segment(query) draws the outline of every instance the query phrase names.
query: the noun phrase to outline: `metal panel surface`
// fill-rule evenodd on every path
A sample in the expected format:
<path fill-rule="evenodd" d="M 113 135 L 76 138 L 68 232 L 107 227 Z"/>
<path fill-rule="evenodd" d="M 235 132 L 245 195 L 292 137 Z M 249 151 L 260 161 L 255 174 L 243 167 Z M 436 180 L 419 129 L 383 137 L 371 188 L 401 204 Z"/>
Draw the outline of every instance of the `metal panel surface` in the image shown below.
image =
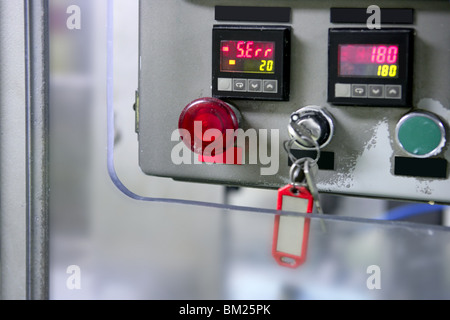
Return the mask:
<path fill-rule="evenodd" d="M 1 2 L 0 7 L 2 25 L 1 30 L 1 52 L 2 68 L 0 73 L 1 121 L 1 196 L 0 219 L 1 235 L 1 299 L 48 299 L 48 195 L 47 121 L 48 115 L 48 98 L 47 1 L 41 1 Z"/>
<path fill-rule="evenodd" d="M 0 243 L 1 299 L 26 299 L 26 229 L 25 208 L 26 204 L 25 161 L 25 133 L 24 129 L 25 117 L 25 69 L 24 48 L 25 44 L 24 35 L 24 1 L 2 1 L 0 5 L 0 60 L 2 64 L 0 71 L 0 128 L 1 132 L 0 139 L 0 171 L 2 186 L 0 190 Z"/>

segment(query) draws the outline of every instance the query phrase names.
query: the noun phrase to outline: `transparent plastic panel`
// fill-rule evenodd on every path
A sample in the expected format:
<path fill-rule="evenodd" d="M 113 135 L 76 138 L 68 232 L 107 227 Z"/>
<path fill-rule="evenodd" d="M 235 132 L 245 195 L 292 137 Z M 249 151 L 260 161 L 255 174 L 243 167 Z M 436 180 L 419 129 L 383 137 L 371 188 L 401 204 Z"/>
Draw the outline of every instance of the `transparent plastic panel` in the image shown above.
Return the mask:
<path fill-rule="evenodd" d="M 393 203 L 376 199 L 323 196 L 324 217 L 312 216 L 307 261 L 297 269 L 281 267 L 276 263 L 271 254 L 274 221 L 277 191 L 246 188 L 234 189 L 222 186 L 182 182 L 144 175 L 138 167 L 138 148 L 133 107 L 138 71 L 138 0 L 97 1 L 79 0 L 75 8 L 71 0 L 50 0 L 51 86 L 50 128 L 51 266 L 51 299 L 411 299 L 450 298 L 450 228 L 443 227 L 446 207 L 434 206 L 420 208 L 413 204 L 415 210 L 389 211 Z M 416 223 L 383 220 L 397 214 L 396 219 L 425 212 L 429 218 L 432 211 L 440 212 L 438 222 Z M 79 29 L 75 18 L 78 11 L 83 18 Z M 326 231 L 321 228 L 321 221 L 325 221 Z"/>
<path fill-rule="evenodd" d="M 326 232 L 322 231 L 318 217 L 312 217 L 307 260 L 297 270 L 279 266 L 271 256 L 271 245 L 274 219 L 272 213 L 241 211 L 166 203 L 144 203 L 121 197 L 117 191 L 112 190 L 93 213 L 90 232 L 67 241 L 64 236 L 54 237 L 53 250 L 52 297 L 56 299 L 88 298 L 92 299 L 301 299 L 450 299 L 450 234 L 448 228 L 428 226 L 399 222 L 376 222 L 369 220 L 351 218 L 325 217 Z M 74 264 L 81 269 L 81 290 L 67 289 L 67 267 Z"/>

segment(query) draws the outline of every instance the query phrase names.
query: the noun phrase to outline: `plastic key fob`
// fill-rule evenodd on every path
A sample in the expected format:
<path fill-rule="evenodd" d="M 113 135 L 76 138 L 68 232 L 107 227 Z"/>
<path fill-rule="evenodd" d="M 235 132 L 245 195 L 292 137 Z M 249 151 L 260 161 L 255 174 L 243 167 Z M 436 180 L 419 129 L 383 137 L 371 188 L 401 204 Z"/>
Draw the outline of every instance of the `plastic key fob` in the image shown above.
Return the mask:
<path fill-rule="evenodd" d="M 310 224 L 310 218 L 306 217 L 283 215 L 276 215 L 275 220 L 272 249 L 272 254 L 278 264 L 286 267 L 295 268 L 299 266 L 305 262 L 307 253 Z M 305 213 L 313 213 L 314 201 L 312 194 L 304 187 L 300 187 L 288 185 L 278 190 L 277 210 Z"/>

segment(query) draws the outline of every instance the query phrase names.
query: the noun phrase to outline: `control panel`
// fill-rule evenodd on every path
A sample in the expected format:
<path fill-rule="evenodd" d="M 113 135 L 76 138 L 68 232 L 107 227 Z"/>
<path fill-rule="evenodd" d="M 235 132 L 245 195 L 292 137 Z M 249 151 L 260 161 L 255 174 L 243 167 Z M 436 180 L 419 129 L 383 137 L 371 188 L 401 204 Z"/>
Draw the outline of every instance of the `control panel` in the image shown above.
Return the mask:
<path fill-rule="evenodd" d="M 379 1 L 380 21 L 374 26 L 368 9 L 372 2 L 343 0 L 334 2 L 296 1 L 247 1 L 238 6 L 231 0 L 175 0 L 155 1 L 140 1 L 140 67 L 136 111 L 137 131 L 139 142 L 139 165 L 144 174 L 178 180 L 237 186 L 278 189 L 290 182 L 290 169 L 294 160 L 306 157 L 317 159 L 318 168 L 316 185 L 320 192 L 348 195 L 441 203 L 450 203 L 449 159 L 450 99 L 450 44 L 448 37 L 450 26 L 450 3 L 446 1 Z"/>

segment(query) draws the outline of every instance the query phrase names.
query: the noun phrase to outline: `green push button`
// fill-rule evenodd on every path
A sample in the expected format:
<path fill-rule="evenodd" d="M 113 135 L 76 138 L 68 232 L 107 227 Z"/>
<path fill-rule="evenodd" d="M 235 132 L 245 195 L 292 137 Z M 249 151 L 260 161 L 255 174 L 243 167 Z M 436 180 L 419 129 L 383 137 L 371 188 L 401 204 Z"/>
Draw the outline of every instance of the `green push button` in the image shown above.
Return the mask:
<path fill-rule="evenodd" d="M 445 130 L 443 125 L 439 119 L 432 114 L 415 112 L 406 115 L 400 120 L 397 126 L 397 138 L 399 143 L 404 150 L 411 155 L 422 158 L 437 155 L 441 150 L 445 143 Z"/>

